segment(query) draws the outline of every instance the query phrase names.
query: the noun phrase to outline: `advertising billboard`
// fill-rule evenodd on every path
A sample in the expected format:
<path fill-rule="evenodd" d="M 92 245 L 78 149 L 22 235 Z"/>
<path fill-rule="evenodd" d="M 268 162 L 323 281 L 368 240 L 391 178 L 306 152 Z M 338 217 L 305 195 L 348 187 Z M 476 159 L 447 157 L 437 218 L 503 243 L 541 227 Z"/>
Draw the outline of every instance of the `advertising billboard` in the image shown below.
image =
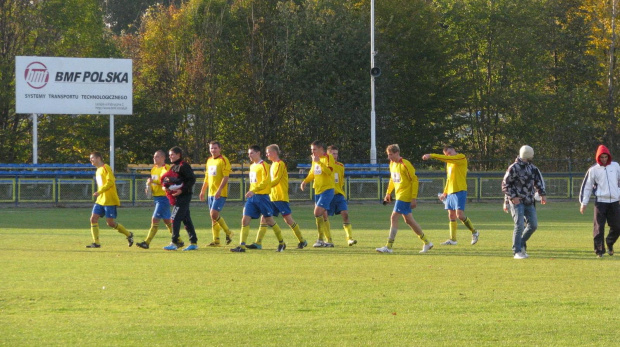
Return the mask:
<path fill-rule="evenodd" d="M 129 115 L 133 112 L 132 81 L 132 59 L 91 58 L 41 57 L 31 56 L 17 56 L 15 65 L 16 87 L 16 113 L 67 114 L 98 114 Z"/>

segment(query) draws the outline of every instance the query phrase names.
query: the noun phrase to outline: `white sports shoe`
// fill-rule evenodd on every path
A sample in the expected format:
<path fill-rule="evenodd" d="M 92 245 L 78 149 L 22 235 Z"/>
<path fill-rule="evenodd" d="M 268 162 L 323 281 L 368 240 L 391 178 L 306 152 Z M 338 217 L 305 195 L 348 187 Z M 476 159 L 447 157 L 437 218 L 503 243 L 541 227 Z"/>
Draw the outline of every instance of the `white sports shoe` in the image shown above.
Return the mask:
<path fill-rule="evenodd" d="M 471 245 L 475 245 L 478 241 L 479 237 L 479 233 L 478 231 L 474 231 L 476 232 L 472 233 L 472 238 Z"/>
<path fill-rule="evenodd" d="M 353 239 L 349 239 L 351 240 L 348 240 L 348 244 L 349 246 L 353 246 L 353 245 L 357 244 L 357 241 Z"/>
<path fill-rule="evenodd" d="M 376 248 L 376 251 L 380 253 L 393 253 L 392 249 L 391 249 L 386 246 L 384 246 L 380 248 Z"/>
<path fill-rule="evenodd" d="M 322 247 L 324 247 L 333 248 L 334 246 L 334 244 L 329 242 L 324 242 Z"/>
<path fill-rule="evenodd" d="M 426 253 L 431 249 L 432 249 L 434 245 L 432 244 L 434 243 L 429 242 L 428 244 L 424 244 L 423 247 L 423 249 L 418 253 Z"/>
<path fill-rule="evenodd" d="M 457 241 L 454 241 L 450 239 L 446 240 L 446 241 L 441 243 L 441 245 L 457 245 Z"/>
<path fill-rule="evenodd" d="M 315 244 L 312 246 L 316 248 L 321 247 L 325 247 L 325 242 L 322 240 L 317 240 Z"/>
<path fill-rule="evenodd" d="M 518 252 L 520 253 L 515 253 L 514 258 L 515 259 L 526 259 L 527 257 L 528 256 L 523 253 L 524 252 Z"/>

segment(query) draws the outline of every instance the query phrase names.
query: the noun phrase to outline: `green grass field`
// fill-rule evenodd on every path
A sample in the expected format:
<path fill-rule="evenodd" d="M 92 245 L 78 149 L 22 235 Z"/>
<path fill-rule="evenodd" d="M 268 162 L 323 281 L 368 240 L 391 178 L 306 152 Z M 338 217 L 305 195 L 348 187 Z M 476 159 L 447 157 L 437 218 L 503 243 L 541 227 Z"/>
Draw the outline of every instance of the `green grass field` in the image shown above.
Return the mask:
<path fill-rule="evenodd" d="M 339 215 L 331 221 L 336 248 L 295 250 L 296 239 L 281 219 L 277 218 L 289 247 L 284 253 L 275 253 L 277 242 L 269 230 L 264 249 L 243 254 L 231 254 L 229 247 L 206 248 L 211 239 L 206 210 L 196 204 L 191 211 L 198 230 L 200 250 L 193 252 L 168 252 L 161 249 L 170 241 L 165 227 L 152 242 L 151 249 L 128 248 L 124 237 L 100 222 L 102 248 L 90 250 L 89 208 L 0 208 L 0 344 L 14 346 L 49 345 L 321 345 L 344 346 L 377 345 L 420 346 L 425 345 L 472 346 L 523 345 L 554 346 L 616 345 L 616 310 L 620 303 L 620 255 L 596 259 L 592 249 L 592 207 L 582 216 L 576 202 L 551 203 L 538 207 L 540 227 L 528 244 L 529 260 L 513 260 L 511 249 L 512 221 L 498 203 L 469 203 L 467 213 L 481 233 L 479 244 L 471 247 L 469 231 L 459 223 L 459 246 L 439 246 L 448 236 L 446 212 L 441 204 L 423 203 L 413 213 L 435 246 L 428 254 L 418 254 L 422 244 L 402 222 L 392 255 L 375 253 L 374 249 L 386 244 L 391 208 L 377 204 L 351 204 L 350 210 L 357 246 L 347 247 Z M 147 235 L 151 208 L 119 208 L 119 220 L 141 241 Z M 310 242 L 317 238 L 310 205 L 293 206 L 295 218 Z M 223 214 L 238 238 L 242 205 L 227 204 Z M 254 238 L 258 223 L 254 220 L 250 240 Z"/>

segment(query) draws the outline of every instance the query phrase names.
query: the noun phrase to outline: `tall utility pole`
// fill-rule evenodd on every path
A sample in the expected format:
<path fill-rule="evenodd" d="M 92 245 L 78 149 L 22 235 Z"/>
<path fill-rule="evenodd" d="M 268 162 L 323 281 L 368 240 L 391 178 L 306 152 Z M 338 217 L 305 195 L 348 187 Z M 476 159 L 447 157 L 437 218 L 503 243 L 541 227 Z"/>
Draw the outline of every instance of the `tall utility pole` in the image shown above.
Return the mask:
<path fill-rule="evenodd" d="M 371 136 L 370 159 L 370 164 L 377 164 L 376 139 L 376 125 L 375 102 L 375 75 L 381 74 L 380 72 L 376 73 L 374 58 L 376 54 L 374 43 L 374 0 L 371 0 L 370 6 L 371 6 L 370 20 L 371 52 L 371 96 Z"/>

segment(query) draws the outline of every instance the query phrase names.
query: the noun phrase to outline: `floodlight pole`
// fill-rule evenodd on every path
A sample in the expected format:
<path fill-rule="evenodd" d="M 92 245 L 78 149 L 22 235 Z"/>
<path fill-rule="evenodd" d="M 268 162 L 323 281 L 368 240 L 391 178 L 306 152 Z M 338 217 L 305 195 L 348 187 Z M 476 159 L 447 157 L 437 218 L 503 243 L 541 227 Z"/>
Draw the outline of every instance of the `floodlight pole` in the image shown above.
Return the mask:
<path fill-rule="evenodd" d="M 376 139 L 376 129 L 375 98 L 375 78 L 371 73 L 371 136 L 370 159 L 370 164 L 377 164 Z M 371 0 L 370 4 L 371 8 L 370 19 L 371 53 L 371 68 L 372 70 L 375 66 L 374 58 L 376 54 L 375 50 L 374 41 L 374 0 Z"/>

